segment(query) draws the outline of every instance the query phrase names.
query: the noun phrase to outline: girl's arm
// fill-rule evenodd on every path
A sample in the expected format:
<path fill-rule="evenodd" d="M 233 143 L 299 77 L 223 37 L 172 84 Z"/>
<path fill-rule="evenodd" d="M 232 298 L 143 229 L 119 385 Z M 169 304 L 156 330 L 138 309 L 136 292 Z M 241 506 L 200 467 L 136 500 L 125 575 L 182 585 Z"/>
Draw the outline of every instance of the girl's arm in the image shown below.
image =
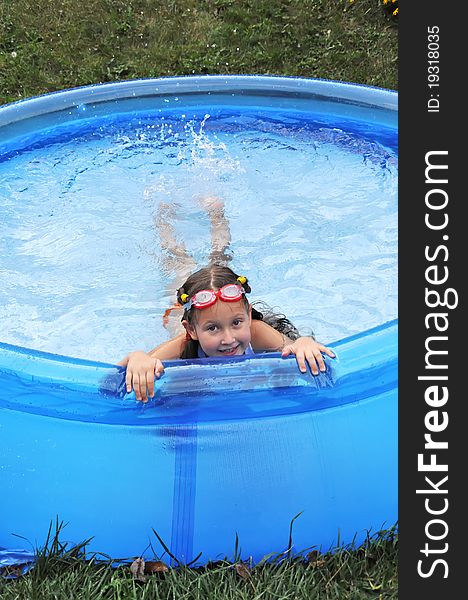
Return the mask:
<path fill-rule="evenodd" d="M 184 348 L 186 340 L 186 334 L 182 333 L 176 337 L 161 344 L 152 350 L 148 352 L 149 356 L 156 358 L 160 360 L 172 360 L 180 358 L 180 356 Z"/>
<path fill-rule="evenodd" d="M 137 352 L 141 352 L 153 358 L 161 360 L 171 360 L 179 358 L 184 346 L 185 339 L 185 334 L 180 334 L 180 335 L 158 346 L 149 352 L 141 351 L 135 351 Z M 128 365 L 131 354 L 132 355 L 136 353 L 134 351 L 115 364 L 126 367 Z"/>
<path fill-rule="evenodd" d="M 267 352 L 276 352 L 281 351 L 289 339 L 285 336 L 263 321 L 256 319 L 252 319 L 251 324 L 251 343 L 254 351 L 258 353 Z"/>
<path fill-rule="evenodd" d="M 333 358 L 336 356 L 330 349 L 318 342 L 312 337 L 300 337 L 294 342 L 289 338 L 262 321 L 258 320 L 252 320 L 251 327 L 251 341 L 254 351 L 259 352 L 264 352 L 281 351 L 283 357 L 294 354 L 301 372 L 307 372 L 306 362 L 308 363 L 314 376 L 319 374 L 319 368 L 322 372 L 326 370 L 325 364 L 323 359 L 322 352 Z"/>
<path fill-rule="evenodd" d="M 126 367 L 126 380 L 127 394 L 134 390 L 136 399 L 140 401 L 146 402 L 148 398 L 154 397 L 154 377 L 158 379 L 164 371 L 162 360 L 169 360 L 179 358 L 182 351 L 185 340 L 185 335 L 184 333 L 158 346 L 149 352 L 139 351 L 132 352 L 119 362 L 118 365 Z"/>

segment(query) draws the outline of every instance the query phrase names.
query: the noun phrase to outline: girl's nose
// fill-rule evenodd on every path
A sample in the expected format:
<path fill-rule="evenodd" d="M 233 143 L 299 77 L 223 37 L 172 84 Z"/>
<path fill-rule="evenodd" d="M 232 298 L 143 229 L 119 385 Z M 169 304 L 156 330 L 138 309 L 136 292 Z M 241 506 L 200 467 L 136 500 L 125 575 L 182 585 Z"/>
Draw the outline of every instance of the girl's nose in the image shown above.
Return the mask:
<path fill-rule="evenodd" d="M 232 344 L 235 340 L 235 338 L 233 334 L 230 329 L 223 331 L 222 342 L 223 344 L 227 345 Z"/>

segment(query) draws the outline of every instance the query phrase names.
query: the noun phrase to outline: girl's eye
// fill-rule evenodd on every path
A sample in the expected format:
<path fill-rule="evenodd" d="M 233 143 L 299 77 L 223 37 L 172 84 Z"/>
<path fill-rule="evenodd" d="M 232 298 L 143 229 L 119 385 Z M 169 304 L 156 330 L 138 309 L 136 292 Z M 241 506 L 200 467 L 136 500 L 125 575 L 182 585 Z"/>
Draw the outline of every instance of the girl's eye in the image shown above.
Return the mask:
<path fill-rule="evenodd" d="M 242 322 L 242 320 L 240 319 L 236 319 L 233 321 L 233 325 L 236 326 L 240 325 Z"/>
<path fill-rule="evenodd" d="M 207 327 L 207 331 L 208 331 L 212 332 L 216 330 L 216 326 L 214 325 L 210 325 Z"/>

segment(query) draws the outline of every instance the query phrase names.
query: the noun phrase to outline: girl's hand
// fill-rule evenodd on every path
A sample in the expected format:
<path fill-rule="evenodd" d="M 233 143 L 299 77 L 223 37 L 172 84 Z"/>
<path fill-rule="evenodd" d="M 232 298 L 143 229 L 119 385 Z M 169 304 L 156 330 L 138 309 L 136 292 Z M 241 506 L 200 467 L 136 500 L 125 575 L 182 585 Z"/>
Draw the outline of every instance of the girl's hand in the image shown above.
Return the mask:
<path fill-rule="evenodd" d="M 318 376 L 319 370 L 323 373 L 326 369 L 322 354 L 323 352 L 332 358 L 335 358 L 333 351 L 310 337 L 299 337 L 296 341 L 286 345 L 282 351 L 282 357 L 286 357 L 293 353 L 296 357 L 296 360 L 300 370 L 303 374 L 307 371 L 306 360 L 309 365 L 313 374 Z"/>
<path fill-rule="evenodd" d="M 134 390 L 136 399 L 147 403 L 148 397 L 154 398 L 154 378 L 159 379 L 164 371 L 164 367 L 161 361 L 157 358 L 153 358 L 144 351 L 136 351 L 129 354 L 127 358 L 126 383 L 127 394 Z"/>

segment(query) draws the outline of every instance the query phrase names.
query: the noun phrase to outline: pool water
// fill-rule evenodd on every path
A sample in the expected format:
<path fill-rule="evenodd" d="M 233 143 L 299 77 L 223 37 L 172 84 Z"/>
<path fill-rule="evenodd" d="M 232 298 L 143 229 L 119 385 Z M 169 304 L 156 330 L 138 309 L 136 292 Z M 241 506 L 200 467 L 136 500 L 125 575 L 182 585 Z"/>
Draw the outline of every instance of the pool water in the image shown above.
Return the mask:
<path fill-rule="evenodd" d="M 175 301 L 174 291 L 181 282 L 160 247 L 161 225 L 173 227 L 179 249 L 184 246 L 200 267 L 206 264 L 210 251 L 210 222 L 199 200 L 208 195 L 221 197 L 230 226 L 232 267 L 249 278 L 252 289 L 251 300 L 262 300 L 286 314 L 305 335 L 312 332 L 327 344 L 397 317 L 397 143 L 395 128 L 379 122 L 365 123 L 350 107 L 346 116 L 327 115 L 323 111 L 213 104 L 139 110 L 50 125 L 3 146 L 0 158 L 0 341 L 45 351 L 113 363 L 134 348 L 152 348 L 170 337 L 162 323 L 162 313 Z"/>

